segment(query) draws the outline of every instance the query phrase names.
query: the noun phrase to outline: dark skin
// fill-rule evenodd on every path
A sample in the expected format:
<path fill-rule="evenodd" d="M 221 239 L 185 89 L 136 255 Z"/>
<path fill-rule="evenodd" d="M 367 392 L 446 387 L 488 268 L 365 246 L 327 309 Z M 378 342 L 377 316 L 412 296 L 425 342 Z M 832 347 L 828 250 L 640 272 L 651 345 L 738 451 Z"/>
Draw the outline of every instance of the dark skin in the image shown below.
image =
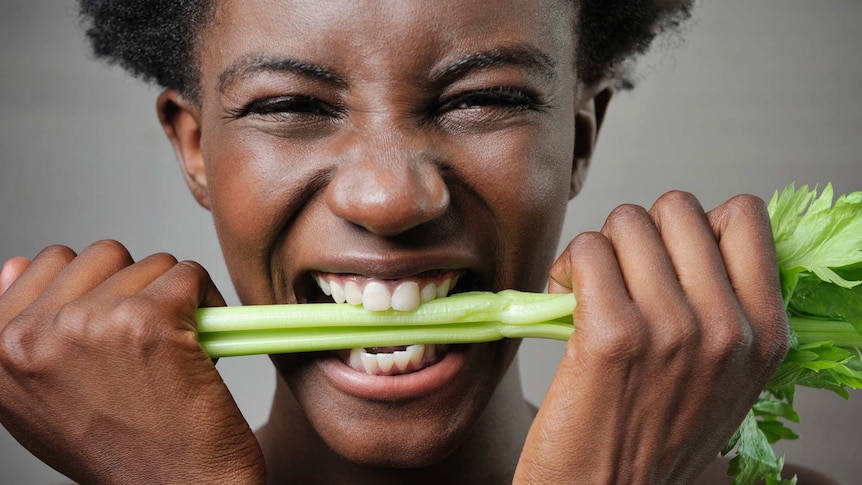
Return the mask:
<path fill-rule="evenodd" d="M 66 247 L 49 247 L 33 260 L 12 259 L 0 274 L 0 419 L 13 435 L 40 458 L 77 481 L 106 483 L 160 479 L 177 483 L 402 482 L 537 483 L 687 483 L 705 470 L 736 427 L 787 350 L 787 332 L 767 214 L 761 200 L 742 195 L 706 213 L 689 193 L 671 192 L 649 209 L 622 205 L 599 232 L 579 235 L 554 263 L 566 203 L 579 190 L 611 93 L 602 85 L 586 86 L 576 81 L 570 12 L 555 1 L 510 0 L 490 11 L 483 2 L 359 2 L 348 6 L 317 2 L 222 2 L 214 21 L 200 36 L 201 100 L 192 103 L 172 89 L 159 96 L 159 115 L 193 194 L 211 211 L 234 285 L 243 304 L 298 303 L 324 300 L 309 272 L 347 273 L 388 281 L 440 270 L 464 271 L 463 290 L 541 289 L 578 294 L 577 327 L 539 414 L 523 400 L 515 362 L 518 340 L 454 347 L 441 362 L 415 373 L 371 381 L 354 375 L 330 353 L 272 356 L 279 375 L 270 421 L 253 435 L 194 335 L 194 308 L 225 304 L 202 267 L 158 254 L 135 263 L 118 242 L 99 242 L 77 255 Z M 354 380 L 382 389 L 382 398 L 370 398 Z"/>

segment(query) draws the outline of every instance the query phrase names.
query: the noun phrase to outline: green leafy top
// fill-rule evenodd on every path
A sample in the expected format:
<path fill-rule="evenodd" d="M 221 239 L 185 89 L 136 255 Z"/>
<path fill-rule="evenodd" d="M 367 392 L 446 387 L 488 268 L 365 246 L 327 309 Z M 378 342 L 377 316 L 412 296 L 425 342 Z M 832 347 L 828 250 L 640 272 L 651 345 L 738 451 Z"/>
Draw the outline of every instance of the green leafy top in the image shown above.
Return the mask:
<path fill-rule="evenodd" d="M 833 190 L 830 183 L 817 197 L 816 189 L 810 190 L 805 186 L 796 191 L 792 184 L 780 192 L 776 191 L 768 207 L 774 235 L 785 301 L 790 300 L 800 275 L 806 272 L 812 273 L 822 280 L 848 289 L 860 285 L 862 281 L 851 281 L 841 276 L 839 270 L 853 267 L 862 268 L 862 191 L 840 196 L 833 206 Z"/>
<path fill-rule="evenodd" d="M 793 439 L 797 436 L 781 421 L 799 422 L 799 417 L 793 409 L 794 389 L 798 385 L 831 390 L 845 398 L 849 397 L 848 388 L 862 388 L 862 363 L 859 350 L 862 334 L 862 191 L 840 196 L 833 206 L 833 191 L 830 183 L 818 197 L 816 189 L 811 190 L 806 186 L 796 190 L 792 184 L 774 195 L 768 206 L 775 240 L 784 299 L 791 325 L 791 350 L 757 402 L 724 450 L 724 455 L 735 450 L 728 474 L 735 476 L 734 484 L 747 485 L 764 479 L 767 484 L 795 484 L 796 478 L 783 480 L 780 474 L 785 457 L 776 458 L 770 444 L 782 439 Z"/>

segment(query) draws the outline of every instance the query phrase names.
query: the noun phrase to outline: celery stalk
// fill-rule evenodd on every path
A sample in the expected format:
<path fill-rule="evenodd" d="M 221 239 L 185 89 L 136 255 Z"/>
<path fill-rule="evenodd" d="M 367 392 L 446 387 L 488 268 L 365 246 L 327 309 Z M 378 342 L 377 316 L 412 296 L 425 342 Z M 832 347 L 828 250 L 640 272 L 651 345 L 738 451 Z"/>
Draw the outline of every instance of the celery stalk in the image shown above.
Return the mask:
<path fill-rule="evenodd" d="M 797 340 L 799 344 L 805 344 L 821 342 L 830 342 L 834 345 L 839 347 L 850 348 L 862 347 L 862 336 L 851 323 L 843 321 L 833 321 L 817 319 L 797 317 L 790 316 L 789 320 L 791 329 L 795 332 Z"/>
<path fill-rule="evenodd" d="M 199 342 L 212 357 L 220 357 L 267 353 L 278 353 L 335 350 L 347 348 L 427 343 L 478 343 L 510 338 L 536 337 L 566 340 L 573 332 L 572 315 L 575 305 L 574 294 L 553 295 L 505 290 L 497 293 L 469 292 L 427 302 L 414 312 L 387 311 L 371 312 L 356 306 L 342 304 L 286 305 L 265 305 L 198 309 Z"/>
<path fill-rule="evenodd" d="M 479 343 L 511 338 L 533 337 L 565 340 L 572 332 L 572 325 L 554 322 L 536 323 L 525 325 L 507 325 L 500 322 L 466 322 L 432 325 L 400 325 L 388 328 L 380 326 L 365 327 L 360 331 L 348 326 L 330 326 L 319 329 L 304 327 L 288 330 L 268 330 L 244 332 L 238 336 L 219 334 L 202 338 L 201 343 L 209 355 L 230 356 L 255 354 L 318 351 L 362 347 L 390 346 L 412 344 L 455 343 Z"/>

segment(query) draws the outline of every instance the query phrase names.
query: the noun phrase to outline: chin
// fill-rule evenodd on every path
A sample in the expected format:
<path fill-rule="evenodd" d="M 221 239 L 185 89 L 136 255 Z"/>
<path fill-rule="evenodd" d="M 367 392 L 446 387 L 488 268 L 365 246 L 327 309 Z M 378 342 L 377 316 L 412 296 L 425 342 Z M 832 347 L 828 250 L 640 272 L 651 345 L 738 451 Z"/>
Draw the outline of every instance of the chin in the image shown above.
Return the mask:
<path fill-rule="evenodd" d="M 446 430 L 441 434 L 437 430 L 426 432 L 417 432 L 409 431 L 395 436 L 392 429 L 385 430 L 386 435 L 370 436 L 364 430 L 345 430 L 340 436 L 324 441 L 340 456 L 346 460 L 359 466 L 369 468 L 413 469 L 429 467 L 439 463 L 455 452 L 467 436 L 469 430 Z"/>
<path fill-rule="evenodd" d="M 433 466 L 456 452 L 469 436 L 485 411 L 500 381 L 511 363 L 517 348 L 517 341 L 505 340 L 487 344 L 476 344 L 452 347 L 440 362 L 419 372 L 398 376 L 355 376 L 352 369 L 335 356 L 273 356 L 280 375 L 284 379 L 310 427 L 329 449 L 347 461 L 363 467 L 407 469 Z M 352 379 L 380 392 L 381 396 L 369 396 L 366 388 L 354 388 Z"/>
<path fill-rule="evenodd" d="M 330 405 L 320 405 L 318 401 L 305 411 L 306 416 L 317 434 L 330 449 L 347 461 L 364 467 L 405 469 L 428 467 L 440 462 L 457 450 L 469 435 L 486 406 L 493 389 L 484 389 L 480 386 L 477 393 L 459 401 L 453 401 L 450 396 L 431 396 L 407 402 L 357 402 L 353 399 L 328 401 Z"/>

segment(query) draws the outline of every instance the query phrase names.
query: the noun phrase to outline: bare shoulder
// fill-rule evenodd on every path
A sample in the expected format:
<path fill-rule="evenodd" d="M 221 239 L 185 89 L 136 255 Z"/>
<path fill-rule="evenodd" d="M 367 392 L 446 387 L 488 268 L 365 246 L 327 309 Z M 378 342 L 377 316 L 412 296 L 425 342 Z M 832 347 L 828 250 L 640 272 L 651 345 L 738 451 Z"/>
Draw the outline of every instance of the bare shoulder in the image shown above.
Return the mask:
<path fill-rule="evenodd" d="M 785 465 L 782 475 L 787 478 L 797 475 L 799 485 L 842 485 L 840 482 L 832 478 L 821 472 L 794 464 L 790 463 Z M 698 478 L 695 482 L 698 485 L 728 485 L 731 481 L 726 473 L 728 464 L 728 460 L 724 458 L 719 458 L 710 465 Z"/>

